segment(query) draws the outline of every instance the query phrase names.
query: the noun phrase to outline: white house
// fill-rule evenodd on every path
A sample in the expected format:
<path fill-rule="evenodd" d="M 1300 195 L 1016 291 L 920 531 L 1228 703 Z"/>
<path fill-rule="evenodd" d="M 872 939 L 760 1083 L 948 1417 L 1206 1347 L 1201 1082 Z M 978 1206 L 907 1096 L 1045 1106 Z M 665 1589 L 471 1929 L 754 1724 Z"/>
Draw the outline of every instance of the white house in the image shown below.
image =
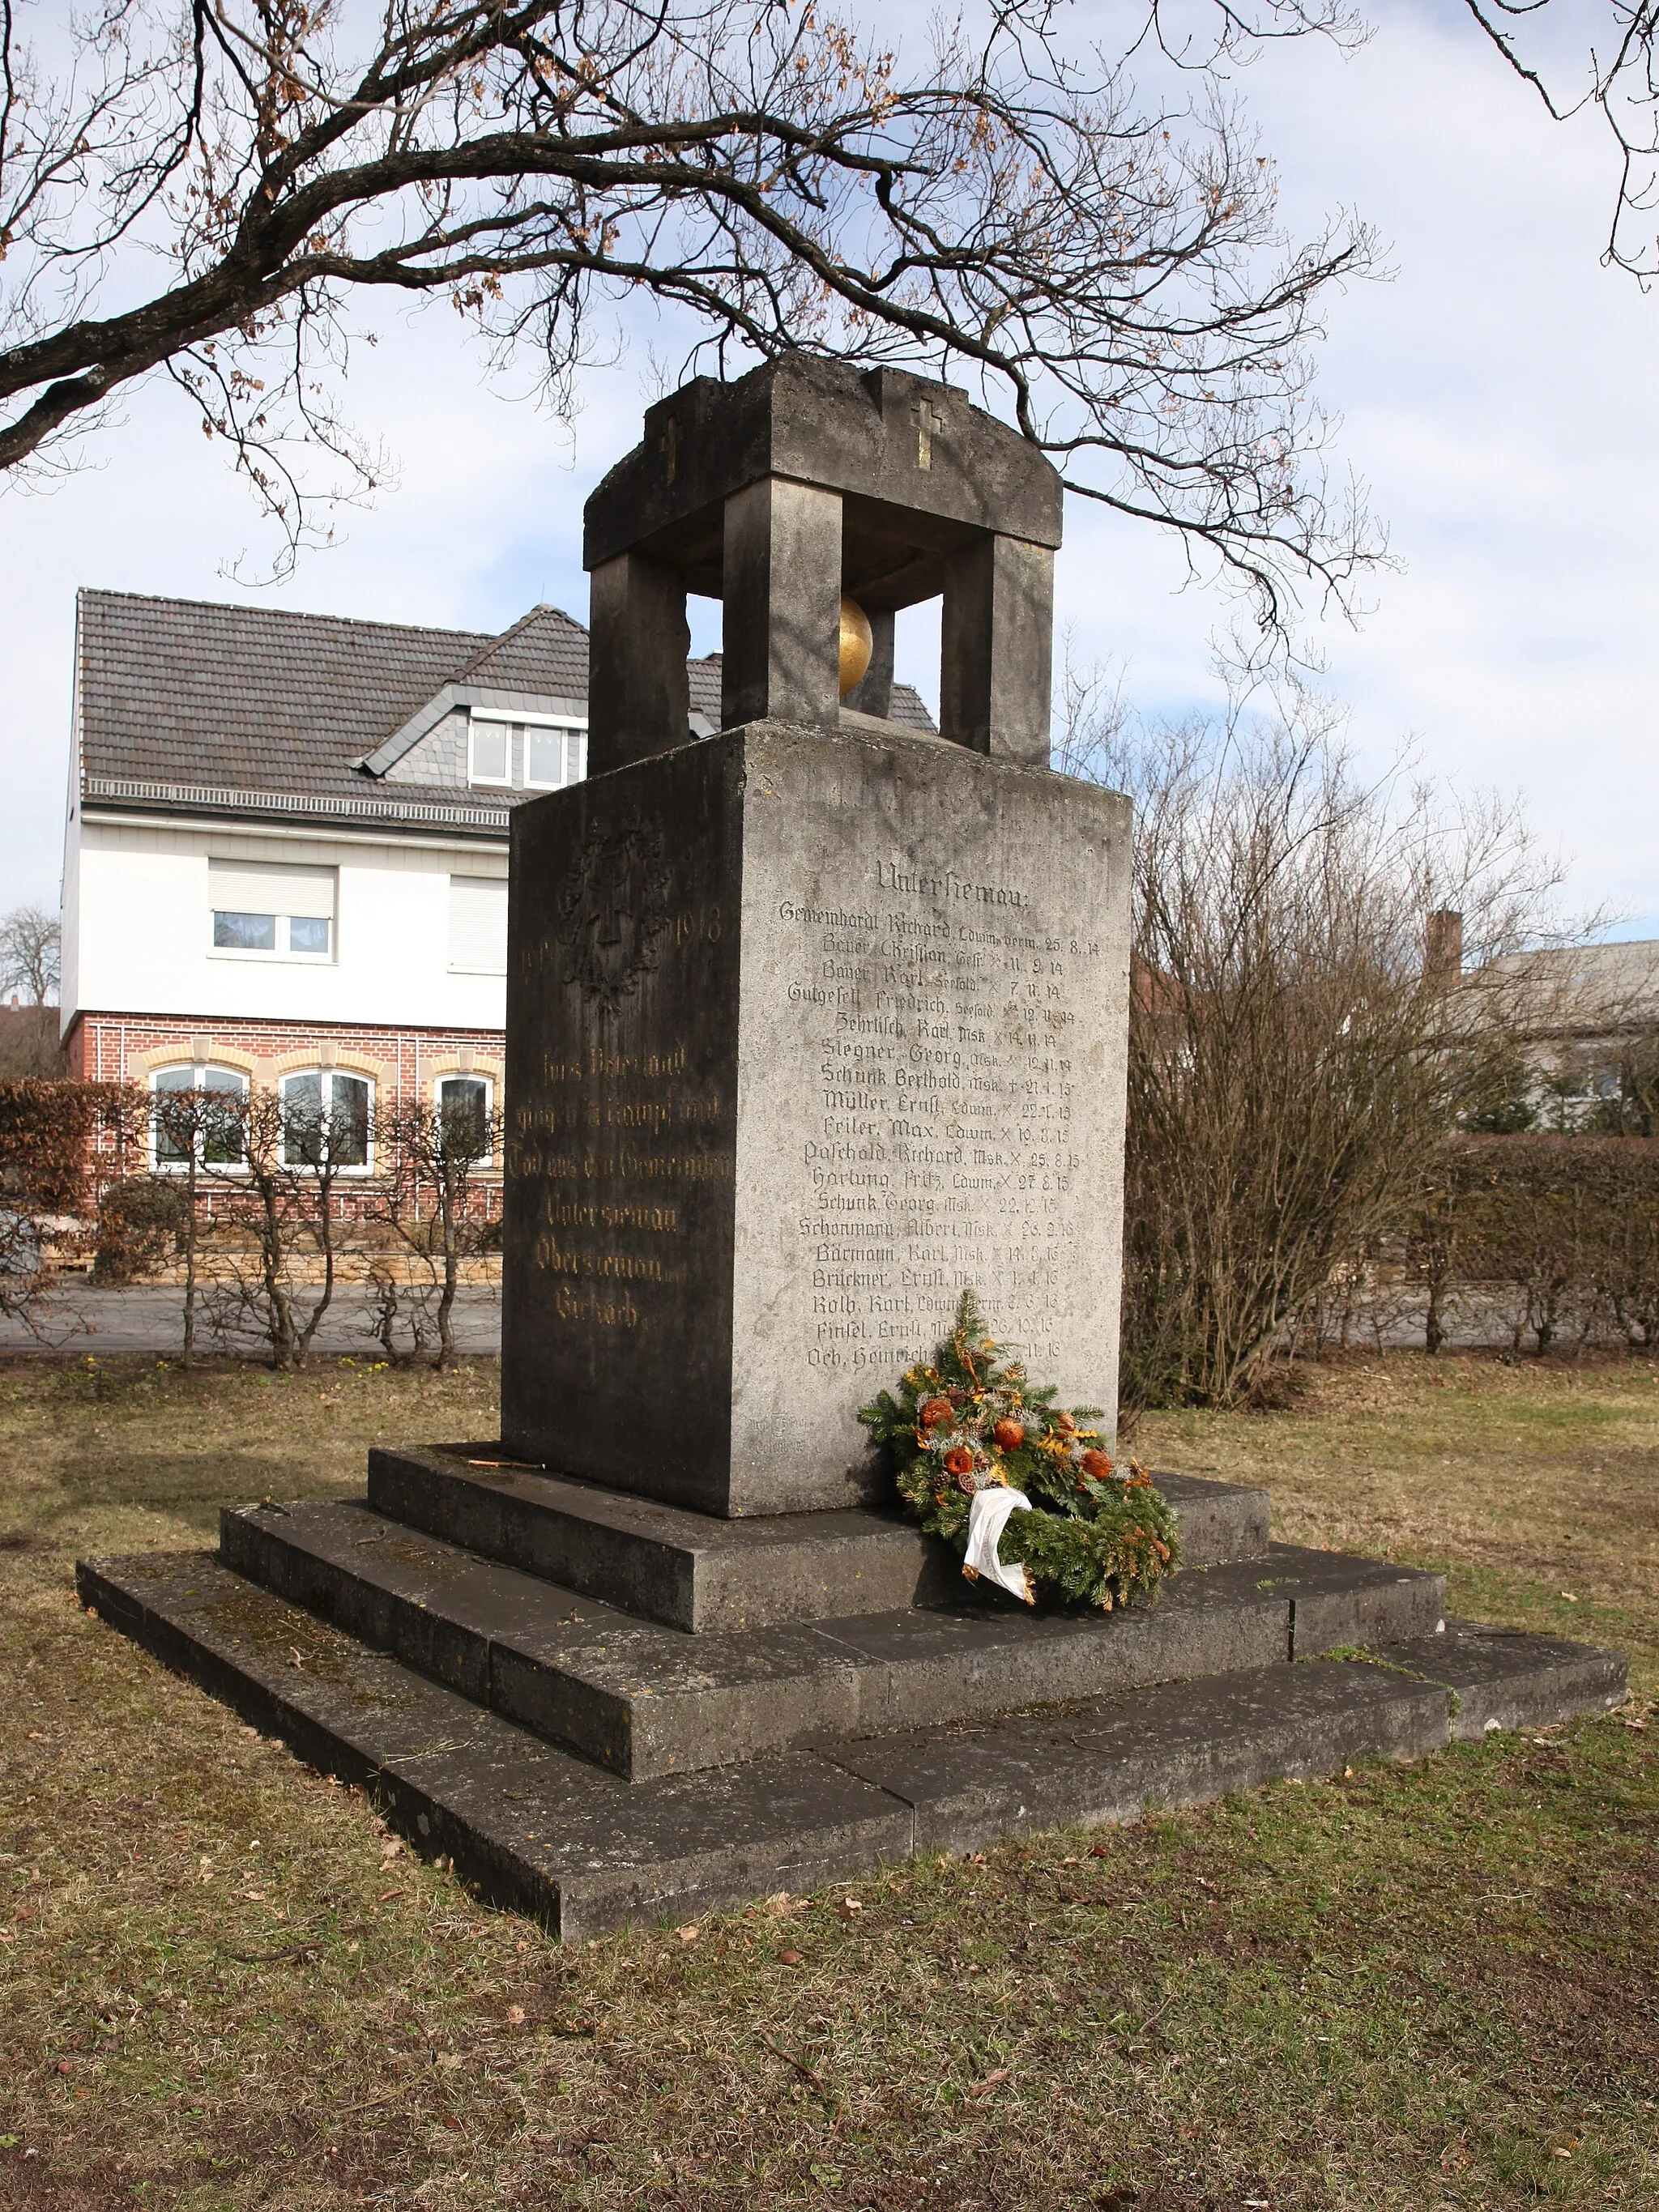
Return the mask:
<path fill-rule="evenodd" d="M 449 1085 L 487 1103 L 500 1084 L 505 999 L 507 825 L 512 806 L 585 774 L 587 632 L 559 610 L 541 605 L 498 636 L 88 590 L 78 597 L 74 732 L 65 836 L 62 1025 L 72 1074 L 161 1086 L 268 1085 L 371 1120 L 377 1097 L 442 1095 Z M 691 736 L 709 734 L 719 722 L 720 662 L 691 662 Z M 915 691 L 896 686 L 891 713 L 923 728 L 933 726 Z"/>

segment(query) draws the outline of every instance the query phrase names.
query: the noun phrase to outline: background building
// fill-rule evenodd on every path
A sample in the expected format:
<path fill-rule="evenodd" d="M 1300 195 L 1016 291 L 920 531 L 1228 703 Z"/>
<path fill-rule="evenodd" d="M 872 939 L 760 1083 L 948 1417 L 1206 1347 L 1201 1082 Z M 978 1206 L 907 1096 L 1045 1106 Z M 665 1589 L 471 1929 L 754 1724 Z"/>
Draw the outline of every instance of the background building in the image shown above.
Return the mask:
<path fill-rule="evenodd" d="M 505 1001 L 508 819 L 514 805 L 585 775 L 587 632 L 558 609 L 539 605 L 499 636 L 86 590 L 77 605 L 75 716 L 64 868 L 62 1028 L 70 1073 L 162 1087 L 264 1085 L 371 1122 L 382 1096 L 441 1097 L 449 1085 L 489 1105 L 501 1082 Z M 711 734 L 720 719 L 718 656 L 691 663 L 691 736 Z M 933 726 L 915 692 L 895 686 L 892 715 L 923 730 Z"/>

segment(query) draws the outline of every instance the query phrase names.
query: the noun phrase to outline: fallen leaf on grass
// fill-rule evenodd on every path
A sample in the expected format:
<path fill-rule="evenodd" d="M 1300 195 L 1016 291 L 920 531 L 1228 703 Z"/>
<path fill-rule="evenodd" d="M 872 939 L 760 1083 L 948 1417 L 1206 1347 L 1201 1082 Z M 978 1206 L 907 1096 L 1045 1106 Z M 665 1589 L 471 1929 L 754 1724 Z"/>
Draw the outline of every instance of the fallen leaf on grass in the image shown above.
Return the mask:
<path fill-rule="evenodd" d="M 1000 2085 L 1010 2079 L 1010 2069 L 1003 2069 L 994 2072 L 969 2087 L 967 2094 L 973 2098 L 979 2099 L 987 2096 Z"/>
<path fill-rule="evenodd" d="M 387 1891 L 380 1894 L 378 1902 L 382 1904 L 408 1896 L 410 1893 L 407 1888 L 397 1887 Z"/>
<path fill-rule="evenodd" d="M 699 1926 L 696 1923 L 688 1923 L 677 1929 L 675 1932 L 679 1941 L 684 1945 L 696 1941 L 701 1932 Z"/>
<path fill-rule="evenodd" d="M 802 1954 L 793 1948 L 785 1948 L 779 1951 L 776 1955 L 779 1962 L 787 1966 L 798 1966 L 803 1963 Z"/>
<path fill-rule="evenodd" d="M 525 2008 L 516 2003 L 508 2008 L 505 2016 L 508 2026 L 520 2026 L 525 2022 L 526 2017 Z"/>

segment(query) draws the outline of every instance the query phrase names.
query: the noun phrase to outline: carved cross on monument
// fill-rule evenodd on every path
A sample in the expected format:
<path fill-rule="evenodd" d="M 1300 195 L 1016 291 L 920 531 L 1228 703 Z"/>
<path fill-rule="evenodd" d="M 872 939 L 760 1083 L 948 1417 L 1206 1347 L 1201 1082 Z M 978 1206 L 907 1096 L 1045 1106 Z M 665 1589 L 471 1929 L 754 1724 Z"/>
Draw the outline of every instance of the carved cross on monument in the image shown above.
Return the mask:
<path fill-rule="evenodd" d="M 932 470 L 932 436 L 945 428 L 945 418 L 934 402 L 923 397 L 915 404 L 912 412 L 917 426 L 917 446 L 916 465 L 922 470 Z"/>

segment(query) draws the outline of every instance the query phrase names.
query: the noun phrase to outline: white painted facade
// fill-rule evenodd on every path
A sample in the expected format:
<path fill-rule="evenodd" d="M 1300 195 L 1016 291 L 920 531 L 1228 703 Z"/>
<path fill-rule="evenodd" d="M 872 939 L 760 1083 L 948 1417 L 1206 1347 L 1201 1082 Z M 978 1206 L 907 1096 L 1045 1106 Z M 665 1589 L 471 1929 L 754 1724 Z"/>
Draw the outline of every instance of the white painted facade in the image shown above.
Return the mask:
<path fill-rule="evenodd" d="M 504 1028 L 506 842 L 216 824 L 97 811 L 72 806 L 67 829 L 64 884 L 63 1028 L 82 1012 L 497 1030 Z M 243 882 L 258 870 L 307 872 L 304 906 L 316 907 L 319 877 L 330 878 L 333 908 L 327 954 L 289 954 L 283 941 L 275 951 L 234 951 L 215 945 L 214 915 L 226 880 Z M 480 952 L 479 915 L 489 915 L 491 884 L 501 884 L 501 953 Z M 462 939 L 457 942 L 457 896 L 463 902 Z"/>

